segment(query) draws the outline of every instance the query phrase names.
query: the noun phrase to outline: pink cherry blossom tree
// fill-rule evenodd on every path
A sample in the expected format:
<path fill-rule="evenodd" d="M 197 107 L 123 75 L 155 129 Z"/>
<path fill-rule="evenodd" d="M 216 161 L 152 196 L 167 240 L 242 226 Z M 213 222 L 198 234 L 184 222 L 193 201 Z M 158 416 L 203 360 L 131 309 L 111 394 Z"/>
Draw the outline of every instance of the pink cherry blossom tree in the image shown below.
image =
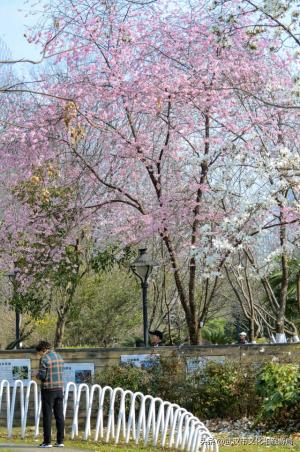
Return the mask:
<path fill-rule="evenodd" d="M 112 3 L 63 0 L 45 6 L 43 26 L 33 30 L 28 39 L 43 46 L 43 59 L 54 62 L 56 72 L 44 65 L 41 69 L 39 81 L 27 87 L 10 88 L 11 93 L 21 91 L 35 96 L 34 105 L 25 116 L 20 105 L 16 125 L 3 134 L 2 158 L 18 180 L 32 177 L 35 169 L 49 160 L 57 160 L 72 178 L 82 182 L 80 206 L 93 219 L 95 234 L 102 243 L 120 240 L 125 244 L 138 243 L 158 235 L 165 246 L 177 291 L 185 315 L 191 343 L 198 344 L 200 327 L 205 321 L 226 260 L 264 231 L 279 227 L 281 240 L 280 247 L 284 247 L 286 225 L 298 221 L 298 209 L 287 205 L 290 180 L 273 165 L 282 165 L 283 130 L 292 147 L 297 144 L 297 138 L 290 128 L 294 113 L 290 112 L 284 125 L 280 119 L 293 101 L 294 82 L 290 69 L 291 55 L 275 53 L 270 50 L 275 41 L 267 34 L 249 35 L 249 15 L 239 17 L 239 27 L 229 17 L 207 7 L 207 2 L 156 2 L 145 5 L 129 2 Z M 285 309 L 285 287 L 282 291 L 281 315 Z M 284 326 L 281 322 L 277 330 L 281 334 Z M 18 153 L 12 152 L 17 142 Z"/>

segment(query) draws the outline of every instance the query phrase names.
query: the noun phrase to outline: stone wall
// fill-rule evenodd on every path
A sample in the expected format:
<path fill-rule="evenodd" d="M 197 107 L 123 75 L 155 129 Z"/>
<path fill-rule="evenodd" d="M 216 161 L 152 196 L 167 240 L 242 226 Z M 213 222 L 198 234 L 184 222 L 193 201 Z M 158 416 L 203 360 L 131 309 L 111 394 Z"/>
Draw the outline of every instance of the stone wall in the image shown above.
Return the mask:
<path fill-rule="evenodd" d="M 266 344 L 246 345 L 200 346 L 164 347 L 144 349 L 146 348 L 98 348 L 66 349 L 58 350 L 61 354 L 66 362 L 81 363 L 95 363 L 95 372 L 100 371 L 103 367 L 115 365 L 119 364 L 121 355 L 141 355 L 157 353 L 165 357 L 180 356 L 185 359 L 196 358 L 213 359 L 221 362 L 225 360 L 234 360 L 242 363 L 255 362 L 264 362 L 271 361 L 300 363 L 300 343 L 298 344 Z M 38 367 L 38 358 L 33 350 L 18 350 L 8 351 L 0 350 L 0 359 L 31 359 L 31 367 L 34 372 Z"/>

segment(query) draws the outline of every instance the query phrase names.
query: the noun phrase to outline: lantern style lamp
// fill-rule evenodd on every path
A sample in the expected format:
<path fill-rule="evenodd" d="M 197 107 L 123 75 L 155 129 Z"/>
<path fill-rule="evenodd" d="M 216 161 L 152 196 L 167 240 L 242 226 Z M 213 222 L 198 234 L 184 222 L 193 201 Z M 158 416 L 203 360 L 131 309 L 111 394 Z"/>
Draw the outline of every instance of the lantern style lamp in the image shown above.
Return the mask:
<path fill-rule="evenodd" d="M 140 248 L 139 251 L 139 256 L 131 263 L 130 267 L 133 272 L 139 279 L 141 283 L 142 291 L 143 313 L 143 325 L 144 343 L 145 347 L 148 347 L 148 322 L 147 299 L 148 279 L 153 269 L 157 264 L 151 260 L 147 253 L 147 248 Z"/>

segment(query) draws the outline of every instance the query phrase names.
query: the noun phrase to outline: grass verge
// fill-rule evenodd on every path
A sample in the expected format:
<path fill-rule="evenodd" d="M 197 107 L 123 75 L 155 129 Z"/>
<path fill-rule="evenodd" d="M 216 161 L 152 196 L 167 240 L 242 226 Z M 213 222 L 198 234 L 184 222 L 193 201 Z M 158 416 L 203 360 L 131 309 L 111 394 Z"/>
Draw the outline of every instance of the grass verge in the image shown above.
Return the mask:
<path fill-rule="evenodd" d="M 275 435 L 271 436 L 243 438 L 234 438 L 224 435 L 214 435 L 219 439 L 220 451 L 235 452 L 300 452 L 300 434 L 296 434 L 287 437 Z M 103 442 L 95 442 L 91 440 L 85 441 L 78 439 L 72 440 L 66 435 L 65 446 L 69 448 L 79 449 L 94 452 L 115 452 L 119 450 L 121 452 L 134 452 L 141 451 L 154 452 L 163 451 L 174 452 L 176 449 L 162 448 L 156 448 L 149 446 L 146 447 L 141 444 L 137 445 L 132 443 L 128 444 L 107 444 Z M 20 445 L 23 444 L 28 449 L 31 445 L 34 449 L 41 441 L 41 436 L 37 439 L 33 439 L 33 430 L 29 427 L 27 431 L 27 435 L 25 439 L 21 439 L 19 429 L 15 429 L 14 436 L 8 440 L 5 429 L 0 429 L 0 448 L 1 452 L 20 452 Z M 16 449 L 4 447 L 9 444 L 15 444 L 19 446 Z"/>

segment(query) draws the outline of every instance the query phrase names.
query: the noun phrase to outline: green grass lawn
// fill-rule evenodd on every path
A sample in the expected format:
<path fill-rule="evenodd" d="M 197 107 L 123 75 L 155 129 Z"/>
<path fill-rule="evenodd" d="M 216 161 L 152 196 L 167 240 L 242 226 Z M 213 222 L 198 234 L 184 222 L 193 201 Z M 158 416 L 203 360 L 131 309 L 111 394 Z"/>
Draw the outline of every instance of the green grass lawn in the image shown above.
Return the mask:
<path fill-rule="evenodd" d="M 231 438 L 229 442 L 228 436 L 222 435 L 216 435 L 220 441 L 220 451 L 233 452 L 288 452 L 300 452 L 300 440 L 299 435 L 289 437 L 286 443 L 283 442 L 283 437 L 275 435 L 271 437 L 265 437 L 256 441 L 254 439 L 252 444 L 244 444 L 238 443 L 238 438 Z M 91 440 L 85 441 L 77 439 L 75 440 L 68 439 L 67 435 L 65 443 L 66 447 L 91 451 L 96 452 L 115 452 L 119 450 L 121 452 L 136 452 L 140 450 L 150 452 L 165 451 L 174 452 L 174 449 L 164 448 L 155 448 L 150 446 L 146 447 L 141 444 L 137 445 L 131 443 L 130 445 L 120 444 L 108 444 L 101 442 L 96 443 Z M 1 444 L 22 444 L 26 447 L 32 446 L 33 448 L 41 442 L 41 436 L 37 439 L 33 439 L 33 434 L 30 427 L 27 432 L 27 437 L 23 440 L 20 438 L 18 429 L 17 428 L 15 434 L 12 439 L 8 439 L 4 430 L 0 429 L 0 452 L 15 452 L 12 448 L 7 449 L 1 446 Z M 20 452 L 20 448 L 19 447 L 14 450 Z"/>
<path fill-rule="evenodd" d="M 132 443 L 128 445 L 129 444 L 107 444 L 101 441 L 97 442 L 97 443 L 92 440 L 85 441 L 77 439 L 73 440 L 69 439 L 67 434 L 64 443 L 65 447 L 86 450 L 96 452 L 114 452 L 118 451 L 123 452 L 136 452 L 140 450 L 142 451 L 153 452 L 163 451 L 174 452 L 176 449 L 162 448 L 156 448 L 149 446 L 145 447 L 142 443 L 136 445 Z M 17 433 L 11 438 L 7 438 L 6 432 L 0 430 L 0 452 L 14 452 L 13 449 L 6 449 L 1 447 L 1 443 L 4 444 L 8 444 L 10 443 L 19 445 L 22 444 L 28 448 L 30 446 L 35 447 L 43 441 L 41 435 L 36 439 L 33 438 L 33 433 L 28 428 L 26 439 L 21 439 L 20 436 L 19 429 L 15 429 Z M 52 448 L 53 452 L 54 452 L 58 449 Z M 20 448 L 15 450 L 20 452 Z"/>
<path fill-rule="evenodd" d="M 66 440 L 64 443 L 66 447 L 70 448 L 86 450 L 96 452 L 134 452 L 141 451 L 153 452 L 164 451 L 173 452 L 176 450 L 167 448 L 162 448 L 146 447 L 141 444 L 137 445 L 133 444 L 128 445 L 126 444 L 107 444 L 100 442 L 96 443 L 92 441 L 81 441 L 77 440 Z M 1 443 L 6 445 L 10 443 L 17 444 L 19 445 L 23 443 L 26 447 L 30 446 L 35 447 L 41 442 L 41 439 L 37 440 L 33 440 L 29 438 L 22 440 L 19 438 L 8 439 L 6 438 L 0 438 L 0 452 L 14 452 L 13 448 L 7 449 L 1 447 Z M 20 448 L 15 448 L 16 452 L 20 452 Z M 53 452 L 54 452 L 58 449 L 52 448 Z"/>

